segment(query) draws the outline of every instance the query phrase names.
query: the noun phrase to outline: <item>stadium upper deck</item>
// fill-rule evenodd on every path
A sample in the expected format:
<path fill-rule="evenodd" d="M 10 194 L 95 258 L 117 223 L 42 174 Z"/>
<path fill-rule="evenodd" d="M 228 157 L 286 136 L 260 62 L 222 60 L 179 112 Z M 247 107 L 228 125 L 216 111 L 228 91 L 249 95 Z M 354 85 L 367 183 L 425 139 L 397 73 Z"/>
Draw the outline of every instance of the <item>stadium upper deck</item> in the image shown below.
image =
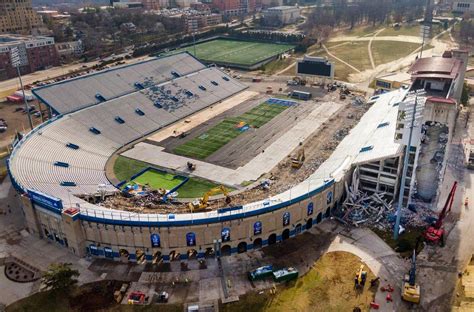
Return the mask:
<path fill-rule="evenodd" d="M 28 134 L 15 148 L 9 162 L 10 173 L 20 188 L 24 190 L 35 190 L 63 200 L 71 204 L 85 202 L 73 195 L 96 193 L 99 185 L 105 185 L 107 191 L 116 191 L 105 176 L 105 166 L 108 159 L 119 148 L 230 96 L 246 88 L 243 84 L 237 82 L 215 68 L 206 68 L 187 53 L 183 53 L 135 65 L 95 74 L 41 88 L 36 91 L 44 102 L 64 112 L 80 109 L 74 112 L 62 114 Z M 110 75 L 135 73 L 138 69 L 147 68 L 146 75 L 139 76 L 144 79 L 150 75 L 157 77 L 168 77 L 166 81 L 161 83 L 139 80 L 140 86 L 130 89 L 136 77 L 130 76 L 126 79 L 128 90 L 126 94 L 118 95 L 119 89 L 110 87 L 118 85 Z M 104 101 L 95 104 L 90 102 L 96 96 L 91 96 L 105 90 L 113 90 Z M 90 106 L 81 109 L 85 104 Z M 114 93 L 114 98 L 108 99 Z"/>
<path fill-rule="evenodd" d="M 50 85 L 33 90 L 34 94 L 60 114 L 64 114 L 68 113 L 131 93 L 135 92 L 139 88 L 145 88 L 165 82 L 178 77 L 187 75 L 205 68 L 203 64 L 193 57 L 186 53 L 181 53 L 168 57 L 154 59 L 134 64 L 123 66 Z"/>

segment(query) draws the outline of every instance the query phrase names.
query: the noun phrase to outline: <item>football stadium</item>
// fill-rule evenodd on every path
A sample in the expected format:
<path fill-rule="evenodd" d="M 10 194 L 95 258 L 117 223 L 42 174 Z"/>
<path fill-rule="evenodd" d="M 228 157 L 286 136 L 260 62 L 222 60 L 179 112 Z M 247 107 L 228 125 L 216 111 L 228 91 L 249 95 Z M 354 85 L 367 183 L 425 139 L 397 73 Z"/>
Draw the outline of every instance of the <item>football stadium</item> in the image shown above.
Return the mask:
<path fill-rule="evenodd" d="M 379 152 L 380 139 L 369 142 L 374 134 L 389 130 L 377 126 L 396 117 L 397 107 L 388 104 L 402 99 L 406 92 L 402 90 L 383 95 L 325 161 L 303 179 L 291 181 L 278 188 L 267 189 L 271 179 L 261 179 L 275 168 L 284 171 L 279 164 L 301 148 L 301 143 L 319 129 L 326 127 L 332 116 L 345 106 L 333 102 L 321 103 L 275 98 L 249 90 L 248 86 L 232 78 L 215 67 L 207 67 L 187 52 L 175 54 L 115 68 L 34 89 L 34 94 L 55 113 L 55 117 L 37 127 L 16 144 L 8 162 L 9 175 L 20 196 L 29 231 L 80 256 L 89 256 L 127 262 L 151 262 L 195 259 L 217 254 L 222 256 L 257 249 L 298 235 L 329 218 L 333 209 L 343 201 L 344 186 L 351 177 L 351 167 L 364 149 L 364 158 Z M 291 160 L 298 165 L 303 154 Z M 363 148 L 371 143 L 372 149 Z"/>
<path fill-rule="evenodd" d="M 206 63 L 213 63 L 222 66 L 227 66 L 245 69 L 255 69 L 265 64 L 274 59 L 279 55 L 295 48 L 295 45 L 279 43 L 270 43 L 238 40 L 219 38 L 201 42 L 181 48 L 171 52 L 172 54 L 186 51 Z"/>

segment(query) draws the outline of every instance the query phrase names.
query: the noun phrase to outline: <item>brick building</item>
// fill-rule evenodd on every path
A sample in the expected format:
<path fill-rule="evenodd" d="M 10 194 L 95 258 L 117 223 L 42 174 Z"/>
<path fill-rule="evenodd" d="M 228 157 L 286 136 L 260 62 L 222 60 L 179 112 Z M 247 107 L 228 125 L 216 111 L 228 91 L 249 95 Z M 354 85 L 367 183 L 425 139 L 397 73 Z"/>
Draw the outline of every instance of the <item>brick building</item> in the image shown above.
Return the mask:
<path fill-rule="evenodd" d="M 55 45 L 54 38 L 50 37 L 36 36 L 0 35 L 0 80 L 4 80 L 16 77 L 16 69 L 11 64 L 10 51 L 13 47 L 17 47 L 19 50 L 21 66 L 20 67 L 21 74 L 27 74 L 53 66 L 59 66 L 59 57 Z"/>
<path fill-rule="evenodd" d="M 227 15 L 234 15 L 247 14 L 252 13 L 258 11 L 261 7 L 261 0 L 213 0 L 212 5 L 213 7 L 218 9 L 222 14 Z"/>
<path fill-rule="evenodd" d="M 0 34 L 10 33 L 27 34 L 31 34 L 36 29 L 42 26 L 42 18 L 34 12 L 32 8 L 32 0 L 0 0 Z"/>

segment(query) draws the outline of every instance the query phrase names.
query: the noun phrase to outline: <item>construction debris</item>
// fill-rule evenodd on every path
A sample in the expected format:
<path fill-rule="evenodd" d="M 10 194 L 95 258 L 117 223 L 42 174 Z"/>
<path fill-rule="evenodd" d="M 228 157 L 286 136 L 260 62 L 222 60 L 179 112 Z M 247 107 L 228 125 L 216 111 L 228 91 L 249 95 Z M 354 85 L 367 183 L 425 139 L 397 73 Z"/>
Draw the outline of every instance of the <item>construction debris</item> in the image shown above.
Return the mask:
<path fill-rule="evenodd" d="M 347 197 L 339 211 L 335 213 L 337 219 L 343 223 L 352 225 L 357 227 L 363 225 L 375 227 L 381 230 L 387 230 L 392 228 L 397 216 L 397 207 L 393 204 L 393 200 L 389 200 L 384 192 L 369 194 L 359 190 L 359 183 L 358 170 L 356 169 L 353 174 L 352 182 L 351 186 L 345 185 Z M 433 212 L 428 209 L 416 209 L 411 206 L 408 208 L 402 208 L 401 229 L 405 227 L 420 227 L 425 226 L 433 220 Z"/>

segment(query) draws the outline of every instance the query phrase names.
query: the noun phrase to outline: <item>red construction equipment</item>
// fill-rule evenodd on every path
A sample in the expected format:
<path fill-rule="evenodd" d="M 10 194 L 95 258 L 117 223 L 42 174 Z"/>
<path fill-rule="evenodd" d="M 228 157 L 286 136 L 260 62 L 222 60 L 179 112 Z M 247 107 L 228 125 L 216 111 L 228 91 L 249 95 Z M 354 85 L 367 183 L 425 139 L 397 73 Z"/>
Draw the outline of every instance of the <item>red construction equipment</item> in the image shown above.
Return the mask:
<path fill-rule="evenodd" d="M 451 210 L 457 186 L 457 181 L 455 181 L 449 194 L 447 198 L 444 206 L 438 217 L 437 221 L 432 225 L 428 227 L 424 234 L 425 240 L 429 243 L 439 244 L 444 245 L 444 237 L 445 231 L 442 227 L 444 219 Z"/>

